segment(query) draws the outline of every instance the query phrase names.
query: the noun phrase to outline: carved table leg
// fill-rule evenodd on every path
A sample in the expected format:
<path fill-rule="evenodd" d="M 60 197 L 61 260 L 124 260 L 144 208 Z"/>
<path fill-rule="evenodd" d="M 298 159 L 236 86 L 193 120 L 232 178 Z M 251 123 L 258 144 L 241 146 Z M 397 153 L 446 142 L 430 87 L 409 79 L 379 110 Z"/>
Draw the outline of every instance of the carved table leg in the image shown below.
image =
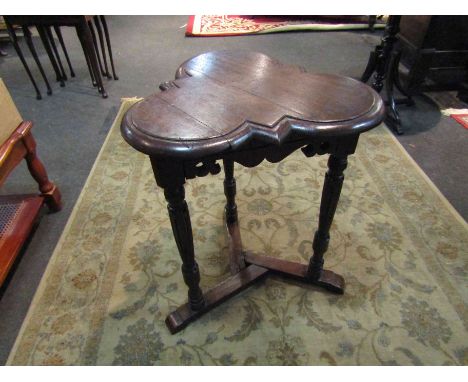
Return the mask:
<path fill-rule="evenodd" d="M 398 111 L 396 107 L 396 101 L 393 86 L 395 82 L 395 77 L 398 73 L 398 54 L 393 50 L 389 66 L 389 72 L 385 81 L 386 85 L 386 90 L 387 100 L 386 104 L 388 104 L 386 116 L 385 123 L 391 127 L 400 135 L 403 133 L 401 129 L 401 120 Z"/>
<path fill-rule="evenodd" d="M 199 286 L 200 278 L 198 265 L 195 260 L 192 231 L 190 217 L 187 204 L 185 200 L 185 196 L 184 185 L 169 188 L 165 188 L 164 192 L 168 205 L 168 210 L 173 232 L 178 249 L 183 262 L 182 269 L 184 280 L 188 288 L 188 298 L 191 309 L 196 311 L 201 309 L 204 305 L 204 300 L 202 292 Z"/>
<path fill-rule="evenodd" d="M 319 218 L 319 225 L 314 237 L 313 244 L 313 249 L 314 253 L 310 260 L 309 264 L 308 273 L 311 280 L 315 283 L 327 289 L 340 293 L 344 293 L 344 281 L 342 277 L 331 272 L 323 270 L 323 254 L 327 251 L 330 237 L 329 232 L 339 199 L 344 178 L 343 172 L 347 165 L 347 156 L 340 156 L 331 154 L 329 158 L 328 163 L 329 169 L 326 174 L 322 194 Z"/>
<path fill-rule="evenodd" d="M 231 160 L 223 160 L 223 165 L 225 174 L 224 185 L 224 192 L 226 197 L 226 201 L 225 211 L 226 221 L 229 223 L 237 221 L 237 207 L 235 202 L 236 188 L 236 182 L 234 176 L 234 162 Z"/>
<path fill-rule="evenodd" d="M 234 162 L 228 158 L 223 160 L 225 174 L 224 189 L 227 201 L 225 209 L 225 215 L 229 238 L 231 276 L 203 294 L 199 286 L 200 278 L 198 266 L 195 260 L 191 223 L 183 185 L 187 175 L 187 169 L 183 165 L 159 161 L 158 159 L 150 157 L 157 184 L 164 189 L 174 237 L 183 263 L 182 268 L 183 277 L 188 289 L 188 302 L 182 305 L 168 315 L 165 322 L 171 333 L 176 333 L 218 305 L 269 274 L 274 273 L 303 282 L 320 286 L 332 292 L 342 294 L 344 290 L 344 279 L 331 271 L 323 269 L 323 256 L 328 247 L 330 227 L 335 213 L 344 178 L 343 172 L 347 165 L 347 154 L 335 154 L 330 156 L 328 163 L 329 169 L 326 175 L 322 196 L 318 229 L 313 242 L 314 253 L 308 265 L 257 254 L 242 250 L 235 200 L 236 186 L 234 175 Z"/>
<path fill-rule="evenodd" d="M 237 207 L 235 202 L 236 188 L 236 182 L 234 176 L 234 163 L 232 160 L 224 159 L 223 164 L 225 174 L 224 185 L 224 192 L 226 197 L 225 216 L 229 239 L 230 270 L 232 275 L 237 274 L 242 269 L 246 267 L 242 250 L 242 245 L 238 220 Z"/>
<path fill-rule="evenodd" d="M 401 17 L 393 15 L 388 17 L 389 18 L 385 29 L 380 48 L 378 51 L 379 56 L 377 58 L 377 62 L 375 66 L 375 74 L 372 86 L 378 93 L 382 90 L 385 78 L 386 78 L 392 51 L 394 44 L 397 40 L 396 34 L 398 33 L 399 25 Z"/>
<path fill-rule="evenodd" d="M 36 143 L 32 135 L 29 133 L 22 138 L 27 151 L 26 158 L 25 156 L 28 168 L 32 176 L 37 182 L 39 184 L 39 188 L 50 210 L 54 212 L 61 210 L 62 206 L 60 192 L 56 185 L 48 179 L 48 176 L 44 166 L 36 154 Z"/>

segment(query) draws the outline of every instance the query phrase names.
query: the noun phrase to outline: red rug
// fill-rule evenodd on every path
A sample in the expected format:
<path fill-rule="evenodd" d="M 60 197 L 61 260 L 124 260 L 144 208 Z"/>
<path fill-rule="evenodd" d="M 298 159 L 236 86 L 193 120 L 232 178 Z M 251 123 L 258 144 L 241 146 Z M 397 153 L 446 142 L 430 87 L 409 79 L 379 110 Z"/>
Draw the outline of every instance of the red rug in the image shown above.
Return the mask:
<path fill-rule="evenodd" d="M 194 16 L 189 16 L 189 21 L 186 30 L 186 36 L 230 36 L 252 34 L 258 34 L 304 30 L 313 31 L 369 29 L 369 21 L 368 16 L 251 16 L 229 15 L 196 15 Z M 374 27 L 381 28 L 385 27 L 383 17 L 379 17 Z"/>
<path fill-rule="evenodd" d="M 451 114 L 451 117 L 457 121 L 459 123 L 466 129 L 468 129 L 468 114 Z"/>

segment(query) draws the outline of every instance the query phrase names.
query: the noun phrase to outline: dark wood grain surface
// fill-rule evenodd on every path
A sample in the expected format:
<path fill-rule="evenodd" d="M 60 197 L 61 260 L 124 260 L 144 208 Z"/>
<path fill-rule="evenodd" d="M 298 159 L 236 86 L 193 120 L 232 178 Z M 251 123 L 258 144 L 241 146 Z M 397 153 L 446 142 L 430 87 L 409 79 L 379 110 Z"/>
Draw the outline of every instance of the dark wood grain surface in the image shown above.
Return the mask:
<path fill-rule="evenodd" d="M 299 67 L 283 64 L 260 53 L 244 51 L 217 51 L 199 55 L 185 62 L 177 71 L 176 80 L 165 84 L 164 90 L 150 96 L 133 106 L 127 113 L 122 123 L 122 131 L 125 139 L 133 146 L 144 153 L 154 156 L 193 158 L 219 154 L 252 140 L 280 145 L 285 142 L 318 135 L 331 135 L 335 136 L 358 133 L 376 126 L 382 120 L 383 104 L 377 93 L 365 84 L 347 77 L 327 74 L 311 74 Z"/>

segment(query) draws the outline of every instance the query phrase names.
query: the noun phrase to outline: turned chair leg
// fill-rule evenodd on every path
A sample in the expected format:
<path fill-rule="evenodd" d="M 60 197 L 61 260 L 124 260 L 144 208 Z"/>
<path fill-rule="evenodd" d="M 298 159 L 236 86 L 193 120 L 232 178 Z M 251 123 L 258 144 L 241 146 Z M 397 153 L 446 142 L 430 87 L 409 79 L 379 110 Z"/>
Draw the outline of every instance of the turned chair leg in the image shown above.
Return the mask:
<path fill-rule="evenodd" d="M 46 203 L 51 211 L 54 212 L 61 210 L 62 206 L 61 199 L 61 195 L 59 190 L 55 184 L 49 180 L 45 167 L 36 154 L 36 143 L 32 135 L 29 133 L 23 137 L 23 141 L 27 150 L 27 153 L 25 157 L 29 171 L 38 184 L 40 192 L 44 198 Z"/>
<path fill-rule="evenodd" d="M 190 307 L 194 312 L 203 308 L 205 304 L 203 293 L 199 285 L 200 279 L 200 275 L 198 265 L 195 259 L 194 251 L 192 230 L 189 212 L 187 204 L 185 200 L 185 191 L 183 185 L 169 187 L 164 189 L 164 194 L 168 204 L 168 210 L 175 240 L 183 263 L 182 268 L 183 277 L 185 282 L 188 287 L 188 299 Z"/>
<path fill-rule="evenodd" d="M 323 256 L 328 248 L 330 236 L 329 233 L 340 195 L 344 178 L 343 172 L 347 166 L 347 156 L 340 156 L 332 154 L 329 158 L 328 163 L 328 170 L 325 176 L 325 180 L 322 193 L 319 217 L 319 224 L 313 240 L 313 255 L 310 260 L 308 270 L 309 277 L 314 281 L 319 280 L 322 274 L 324 261 Z"/>

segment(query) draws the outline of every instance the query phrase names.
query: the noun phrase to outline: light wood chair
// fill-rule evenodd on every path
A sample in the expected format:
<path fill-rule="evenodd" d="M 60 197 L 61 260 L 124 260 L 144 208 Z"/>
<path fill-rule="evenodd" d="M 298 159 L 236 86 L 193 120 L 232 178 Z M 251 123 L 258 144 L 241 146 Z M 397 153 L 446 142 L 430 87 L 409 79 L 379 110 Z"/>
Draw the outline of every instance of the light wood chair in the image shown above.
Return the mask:
<path fill-rule="evenodd" d="M 43 204 L 46 203 L 52 212 L 61 210 L 61 194 L 56 185 L 49 180 L 44 166 L 36 154 L 36 143 L 31 133 L 31 129 L 34 124 L 30 121 L 23 121 L 4 83 L 0 77 L 0 186 L 3 185 L 8 176 L 17 165 L 24 159 L 32 176 L 39 186 L 40 194 L 32 194 L 0 196 L 0 287 L 3 283 L 23 245 L 38 221 L 39 213 Z"/>

